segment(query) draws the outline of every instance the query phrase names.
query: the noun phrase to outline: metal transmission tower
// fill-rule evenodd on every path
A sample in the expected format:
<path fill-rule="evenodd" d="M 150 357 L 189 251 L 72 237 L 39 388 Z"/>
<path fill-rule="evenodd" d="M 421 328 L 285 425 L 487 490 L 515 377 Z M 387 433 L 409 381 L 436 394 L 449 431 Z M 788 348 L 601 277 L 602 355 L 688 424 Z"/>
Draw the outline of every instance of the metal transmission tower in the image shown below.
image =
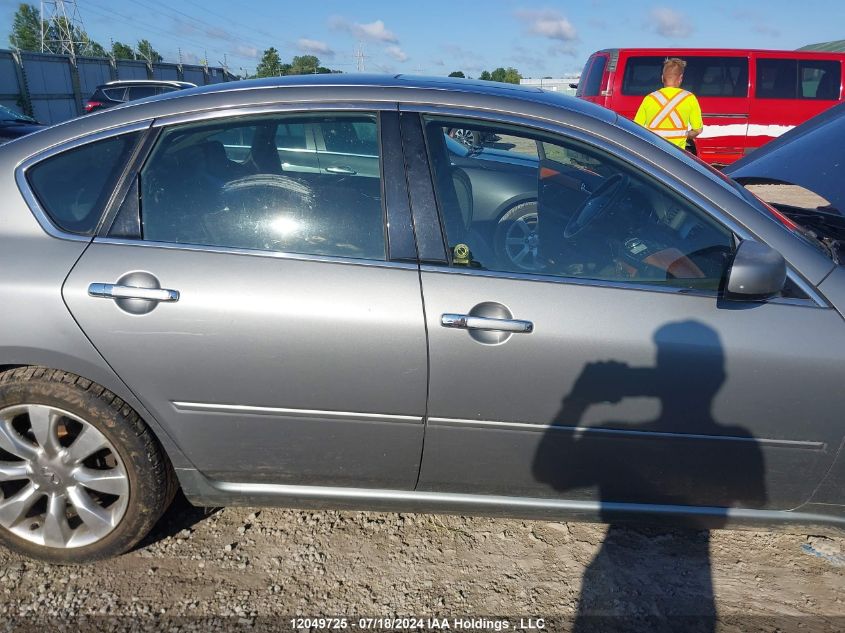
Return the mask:
<path fill-rule="evenodd" d="M 70 55 L 74 59 L 89 43 L 81 39 L 85 31 L 76 0 L 41 0 L 40 6 L 41 20 L 41 52 Z"/>
<path fill-rule="evenodd" d="M 363 42 L 359 42 L 353 54 L 353 56 L 356 61 L 356 67 L 358 72 L 363 72 L 365 69 L 365 61 L 369 56 L 365 54 Z"/>

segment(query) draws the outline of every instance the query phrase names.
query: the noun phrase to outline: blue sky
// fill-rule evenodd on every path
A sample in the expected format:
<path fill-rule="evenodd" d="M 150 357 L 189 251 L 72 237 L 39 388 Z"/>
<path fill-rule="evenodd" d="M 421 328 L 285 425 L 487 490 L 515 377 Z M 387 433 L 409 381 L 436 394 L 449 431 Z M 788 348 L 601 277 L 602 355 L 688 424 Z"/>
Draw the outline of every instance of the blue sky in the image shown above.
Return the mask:
<path fill-rule="evenodd" d="M 177 61 L 180 48 L 184 63 L 196 63 L 206 55 L 213 66 L 226 59 L 232 72 L 252 71 L 265 48 L 275 46 L 284 60 L 298 54 L 316 54 L 324 65 L 350 73 L 357 69 L 354 51 L 362 46 L 366 71 L 446 74 L 457 69 L 473 76 L 498 66 L 516 66 L 525 77 L 557 76 L 579 70 L 590 53 L 601 48 L 623 46 L 742 47 L 792 49 L 811 43 L 845 38 L 845 2 L 825 0 L 713 1 L 693 3 L 599 0 L 537 3 L 512 0 L 338 1 L 331 0 L 246 2 L 234 0 L 76 0 L 88 34 L 108 48 L 110 38 L 134 44 L 140 38 L 149 39 L 168 61 Z M 6 24 L 5 45 L 17 2 L 0 0 L 0 7 Z"/>

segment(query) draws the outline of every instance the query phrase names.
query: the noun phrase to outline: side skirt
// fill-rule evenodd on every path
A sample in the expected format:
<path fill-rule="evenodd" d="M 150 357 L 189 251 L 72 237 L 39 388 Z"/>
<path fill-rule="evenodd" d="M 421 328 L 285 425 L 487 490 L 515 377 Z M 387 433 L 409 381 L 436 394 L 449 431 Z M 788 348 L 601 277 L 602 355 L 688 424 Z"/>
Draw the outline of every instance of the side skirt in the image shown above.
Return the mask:
<path fill-rule="evenodd" d="M 774 529 L 798 533 L 845 533 L 845 507 L 813 505 L 813 510 L 820 509 L 826 513 L 650 504 L 614 503 L 607 502 L 415 491 L 226 482 L 212 481 L 194 469 L 178 469 L 177 474 L 185 495 L 192 504 L 200 506 L 264 506 L 309 509 L 362 510 L 393 512 L 415 512 L 606 523 L 613 522 L 637 522 L 706 529 L 724 528 L 755 529 Z"/>

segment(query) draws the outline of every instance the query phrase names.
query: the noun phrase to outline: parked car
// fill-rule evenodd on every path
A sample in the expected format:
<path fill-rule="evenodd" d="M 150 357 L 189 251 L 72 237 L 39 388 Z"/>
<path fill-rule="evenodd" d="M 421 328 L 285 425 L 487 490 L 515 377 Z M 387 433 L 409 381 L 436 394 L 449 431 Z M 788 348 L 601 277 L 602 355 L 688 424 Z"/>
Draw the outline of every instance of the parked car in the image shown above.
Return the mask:
<path fill-rule="evenodd" d="M 130 101 L 167 93 L 178 90 L 197 87 L 194 83 L 180 81 L 158 80 L 116 80 L 97 86 L 94 92 L 85 103 L 85 112 L 89 113 L 99 110 L 112 107 Z"/>
<path fill-rule="evenodd" d="M 842 101 L 845 53 L 797 51 L 771 51 L 744 49 L 635 49 L 620 48 L 598 51 L 589 57 L 579 81 L 576 96 L 608 108 L 632 120 L 644 96 L 661 87 L 662 63 L 668 57 L 680 57 L 687 62 L 682 87 L 693 92 L 699 100 L 703 112 L 704 132 L 694 140 L 699 156 L 708 163 L 720 166 L 729 164 L 787 131 Z"/>
<path fill-rule="evenodd" d="M 45 127 L 33 118 L 1 105 L 0 106 L 0 145 L 9 141 L 26 135 L 39 130 Z"/>
<path fill-rule="evenodd" d="M 166 509 L 178 485 L 193 503 L 389 509 L 607 521 L 658 520 L 700 527 L 814 525 L 813 531 L 845 527 L 845 467 L 842 377 L 845 373 L 845 270 L 828 241 L 759 201 L 740 185 L 626 119 L 593 104 L 526 87 L 399 76 L 317 75 L 224 84 L 125 106 L 50 128 L 0 149 L 3 194 L 0 258 L 0 539 L 11 548 L 40 559 L 73 564 L 119 554 L 139 542 Z M 538 265 L 528 271 L 489 242 L 493 200 L 469 171 L 494 167 L 500 179 L 533 171 Z M 443 130 L 453 127 L 494 131 L 516 153 L 457 156 Z M 328 151 L 308 151 L 308 136 L 319 132 Z"/>

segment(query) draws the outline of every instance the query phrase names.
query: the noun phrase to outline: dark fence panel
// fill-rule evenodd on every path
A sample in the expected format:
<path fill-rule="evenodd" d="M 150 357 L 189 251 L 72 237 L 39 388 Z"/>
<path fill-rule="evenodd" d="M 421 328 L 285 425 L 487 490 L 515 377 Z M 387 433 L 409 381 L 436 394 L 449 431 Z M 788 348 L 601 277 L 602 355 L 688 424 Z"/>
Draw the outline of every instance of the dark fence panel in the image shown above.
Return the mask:
<path fill-rule="evenodd" d="M 142 60 L 113 60 L 109 58 L 77 57 L 75 63 L 70 56 L 6 50 L 0 50 L 0 104 L 31 115 L 42 123 L 51 124 L 60 122 L 82 114 L 84 101 L 91 95 L 97 86 L 114 79 L 153 79 L 189 81 L 200 86 L 238 79 L 221 68 L 198 66 L 186 66 L 169 63 L 148 64 Z"/>

